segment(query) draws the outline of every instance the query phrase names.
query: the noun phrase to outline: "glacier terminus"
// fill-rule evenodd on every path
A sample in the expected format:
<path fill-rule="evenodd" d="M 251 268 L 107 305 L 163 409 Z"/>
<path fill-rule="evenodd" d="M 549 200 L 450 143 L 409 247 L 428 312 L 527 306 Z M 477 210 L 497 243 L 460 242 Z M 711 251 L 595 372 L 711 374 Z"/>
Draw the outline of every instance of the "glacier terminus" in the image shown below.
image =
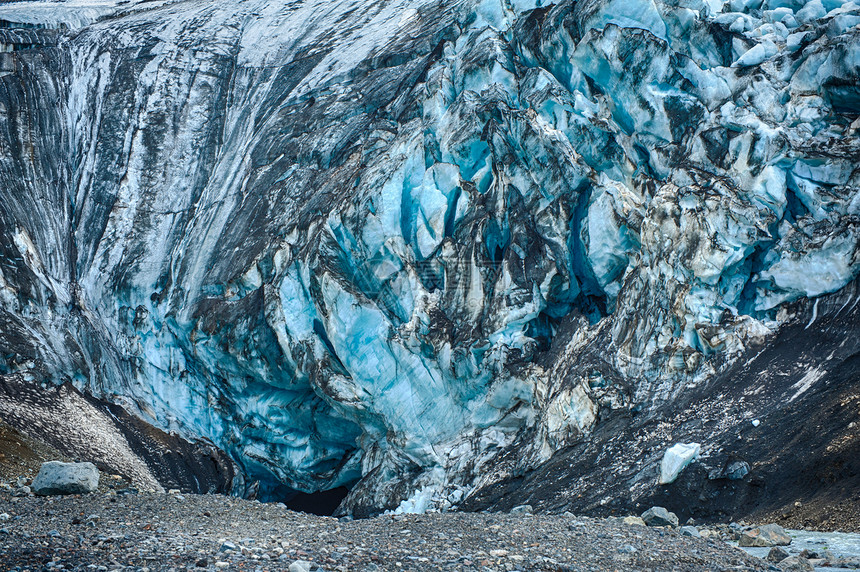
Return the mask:
<path fill-rule="evenodd" d="M 860 369 L 860 4 L 841 0 L 151 0 L 41 0 L 0 3 L 0 375 L 45 392 L 60 386 L 117 406 L 149 425 L 222 450 L 235 466 L 232 493 L 270 499 L 347 487 L 339 514 L 483 508 L 527 501 L 548 509 L 610 510 L 675 490 L 705 508 L 726 487 L 745 487 L 729 505 L 781 494 L 761 484 L 794 462 L 760 463 L 817 412 L 828 412 L 818 451 L 848 434 L 840 455 L 857 464 L 858 434 L 845 426 L 860 415 L 857 373 Z M 664 451 L 679 442 L 702 444 L 695 459 L 669 484 L 657 482 Z M 801 454 L 812 471 L 819 457 Z"/>

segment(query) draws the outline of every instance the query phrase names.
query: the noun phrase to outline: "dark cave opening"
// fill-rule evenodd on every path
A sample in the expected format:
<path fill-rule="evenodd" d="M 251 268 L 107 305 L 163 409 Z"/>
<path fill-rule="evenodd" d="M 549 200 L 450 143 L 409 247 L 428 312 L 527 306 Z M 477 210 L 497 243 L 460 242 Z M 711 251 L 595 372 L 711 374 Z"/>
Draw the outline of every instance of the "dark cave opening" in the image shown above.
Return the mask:
<path fill-rule="evenodd" d="M 525 334 L 535 340 L 538 345 L 537 349 L 542 352 L 550 349 L 551 343 L 557 329 L 559 320 L 553 318 L 549 313 L 541 311 L 537 317 L 526 324 Z"/>
<path fill-rule="evenodd" d="M 290 510 L 322 516 L 332 516 L 341 502 L 346 498 L 350 490 L 346 485 L 327 490 L 308 493 L 298 491 L 281 483 L 259 481 L 255 493 L 256 498 L 262 502 L 271 503 L 282 503 Z"/>
<path fill-rule="evenodd" d="M 348 488 L 342 486 L 334 489 L 312 493 L 308 493 L 296 492 L 289 498 L 282 500 L 289 510 L 308 513 L 321 516 L 331 516 L 349 492 Z"/>
<path fill-rule="evenodd" d="M 525 334 L 538 342 L 537 350 L 541 352 L 549 350 L 554 337 L 565 317 L 575 311 L 586 318 L 590 324 L 594 324 L 610 313 L 607 296 L 597 279 L 589 261 L 582 238 L 582 231 L 592 193 L 590 185 L 578 189 L 579 194 L 570 224 L 569 248 L 572 255 L 571 266 L 572 274 L 566 283 L 561 274 L 553 276 L 547 298 L 547 305 L 537 316 L 526 324 Z M 623 272 L 624 267 L 620 267 L 615 277 L 617 279 Z"/>

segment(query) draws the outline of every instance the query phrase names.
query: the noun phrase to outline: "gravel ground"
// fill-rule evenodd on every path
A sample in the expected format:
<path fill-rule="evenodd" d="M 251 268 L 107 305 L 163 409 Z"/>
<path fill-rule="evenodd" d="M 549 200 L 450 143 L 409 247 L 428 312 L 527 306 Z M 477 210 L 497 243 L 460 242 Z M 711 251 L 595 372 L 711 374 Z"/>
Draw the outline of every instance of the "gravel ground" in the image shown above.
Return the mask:
<path fill-rule="evenodd" d="M 768 570 L 768 564 L 718 540 L 683 537 L 673 530 L 626 525 L 621 522 L 570 516 L 518 515 L 499 513 L 459 513 L 385 516 L 366 520 L 348 521 L 293 512 L 278 504 L 265 504 L 225 496 L 114 492 L 62 497 L 14 497 L 7 491 L 0 491 L 0 570 L 114 569 L 141 570 L 286 570 L 298 560 L 310 562 L 309 570 L 536 570 L 623 570 Z"/>

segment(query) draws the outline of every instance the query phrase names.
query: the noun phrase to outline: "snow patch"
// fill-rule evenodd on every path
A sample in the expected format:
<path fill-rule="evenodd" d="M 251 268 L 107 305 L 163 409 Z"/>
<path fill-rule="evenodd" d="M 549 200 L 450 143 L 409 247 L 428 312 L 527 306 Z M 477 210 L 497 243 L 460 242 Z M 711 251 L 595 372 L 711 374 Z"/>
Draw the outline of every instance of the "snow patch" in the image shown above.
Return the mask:
<path fill-rule="evenodd" d="M 812 387 L 813 384 L 823 377 L 827 373 L 826 369 L 816 367 L 809 370 L 798 382 L 791 386 L 791 389 L 795 389 L 796 391 L 793 396 L 788 401 L 792 402 Z"/>

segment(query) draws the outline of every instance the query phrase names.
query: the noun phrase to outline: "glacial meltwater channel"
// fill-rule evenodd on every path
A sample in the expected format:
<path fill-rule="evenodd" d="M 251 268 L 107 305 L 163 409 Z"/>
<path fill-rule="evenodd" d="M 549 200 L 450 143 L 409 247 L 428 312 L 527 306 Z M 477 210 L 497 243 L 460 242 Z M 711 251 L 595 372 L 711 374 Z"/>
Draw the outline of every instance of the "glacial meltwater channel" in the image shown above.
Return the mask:
<path fill-rule="evenodd" d="M 803 530 L 786 530 L 792 539 L 791 545 L 783 547 L 791 556 L 799 554 L 803 549 L 821 554 L 826 550 L 833 554 L 837 559 L 843 559 L 856 562 L 860 560 L 860 534 L 852 533 L 807 531 Z M 764 559 L 771 548 L 756 548 L 748 547 L 742 549 L 752 555 Z M 855 568 L 850 568 L 830 566 L 831 567 L 816 567 L 815 571 L 826 571 L 833 572 L 847 570 L 855 570 Z"/>

